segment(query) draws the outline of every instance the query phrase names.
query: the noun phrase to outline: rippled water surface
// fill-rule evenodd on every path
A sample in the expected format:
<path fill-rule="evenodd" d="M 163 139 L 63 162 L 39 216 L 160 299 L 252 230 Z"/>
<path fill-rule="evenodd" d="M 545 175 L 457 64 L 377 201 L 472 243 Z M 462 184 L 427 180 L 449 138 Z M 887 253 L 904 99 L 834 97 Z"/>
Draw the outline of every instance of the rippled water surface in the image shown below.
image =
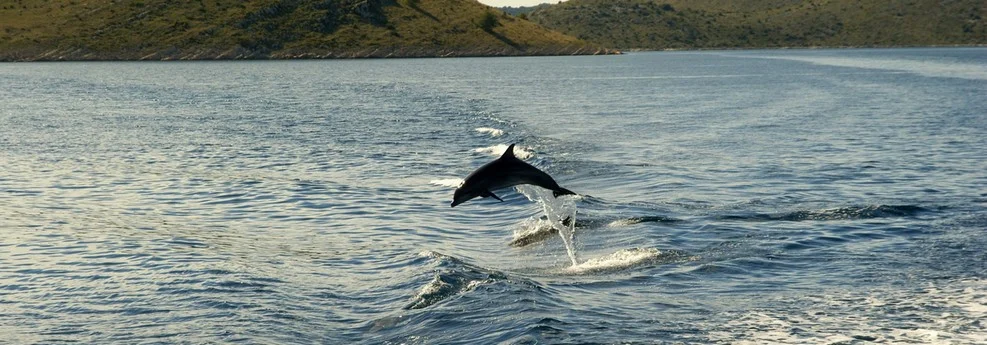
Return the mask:
<path fill-rule="evenodd" d="M 837 50 L 638 53 L 623 56 L 332 61 L 0 64 L 0 309 L 0 344 L 250 343 L 524 344 L 585 343 L 986 343 L 987 334 L 987 48 L 952 49 Z M 452 190 L 465 175 L 502 152 L 508 143 L 519 143 L 518 154 L 582 196 L 555 199 L 535 186 L 497 193 L 506 200 L 477 199 L 451 209 Z M 574 228 L 574 266 L 558 231 Z M 577 216 L 564 222 L 544 212 L 559 206 Z"/>

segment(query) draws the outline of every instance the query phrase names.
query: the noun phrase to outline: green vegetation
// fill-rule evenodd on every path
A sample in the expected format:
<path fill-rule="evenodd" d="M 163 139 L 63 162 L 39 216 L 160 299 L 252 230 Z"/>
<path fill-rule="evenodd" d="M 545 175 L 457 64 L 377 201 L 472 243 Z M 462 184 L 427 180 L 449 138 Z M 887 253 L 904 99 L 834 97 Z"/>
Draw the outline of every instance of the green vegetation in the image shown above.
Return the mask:
<path fill-rule="evenodd" d="M 987 44 L 987 3 L 982 0 L 956 0 L 948 1 L 926 0 L 704 0 L 572 0 L 556 5 L 539 7 L 528 14 L 530 21 L 605 46 L 626 49 L 678 49 L 701 48 L 849 46 L 910 46 Z"/>
<path fill-rule="evenodd" d="M 479 21 L 479 27 L 485 31 L 489 32 L 493 30 L 499 23 L 497 17 L 494 13 L 490 12 L 485 12 L 481 17 Z"/>
<path fill-rule="evenodd" d="M 471 0 L 147 0 L 131 1 L 109 0 L 9 0 L 0 5 L 0 60 L 88 60 L 280 58 L 458 56 L 475 55 L 533 55 L 607 52 L 594 45 L 505 14 Z"/>
<path fill-rule="evenodd" d="M 903 46 L 987 44 L 987 1 L 971 0 L 572 0 L 555 5 L 505 9 L 517 17 L 469 0 L 9 0 L 0 5 L 0 61 L 21 60 L 57 60 L 218 59 L 453 56 L 576 54 L 609 53 L 601 47 L 652 49 L 837 46 Z"/>
<path fill-rule="evenodd" d="M 505 7 L 500 7 L 501 10 L 511 15 L 521 17 L 522 15 L 526 15 L 537 10 L 553 6 L 548 3 L 544 3 L 539 5 L 533 6 L 525 6 L 513 7 L 509 6 Z"/>

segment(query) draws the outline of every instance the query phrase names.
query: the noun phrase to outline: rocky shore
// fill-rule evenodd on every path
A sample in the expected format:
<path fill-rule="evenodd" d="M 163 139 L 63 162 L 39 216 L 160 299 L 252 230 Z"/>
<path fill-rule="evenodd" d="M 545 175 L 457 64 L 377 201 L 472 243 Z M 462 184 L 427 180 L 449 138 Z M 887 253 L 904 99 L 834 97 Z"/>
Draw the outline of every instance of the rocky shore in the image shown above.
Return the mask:
<path fill-rule="evenodd" d="M 187 60 L 275 60 L 298 59 L 348 59 L 371 58 L 418 58 L 465 57 L 532 56 L 588 55 L 614 55 L 621 54 L 619 50 L 581 46 L 541 47 L 522 49 L 503 47 L 456 48 L 452 47 L 372 47 L 357 49 L 319 50 L 286 50 L 271 52 L 251 50 L 238 46 L 226 49 L 214 48 L 186 49 L 174 48 L 150 52 L 97 52 L 82 48 L 43 49 L 35 48 L 4 52 L 0 52 L 0 62 L 56 61 L 164 61 Z"/>

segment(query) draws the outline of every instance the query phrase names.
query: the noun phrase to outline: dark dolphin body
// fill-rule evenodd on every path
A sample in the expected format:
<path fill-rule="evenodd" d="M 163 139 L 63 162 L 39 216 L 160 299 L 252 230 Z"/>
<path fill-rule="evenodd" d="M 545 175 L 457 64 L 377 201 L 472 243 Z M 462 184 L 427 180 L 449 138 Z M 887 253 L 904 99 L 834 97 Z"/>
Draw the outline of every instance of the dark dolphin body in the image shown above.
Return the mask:
<path fill-rule="evenodd" d="M 576 193 L 561 187 L 557 183 L 551 176 L 529 164 L 517 158 L 514 154 L 514 144 L 511 144 L 501 157 L 484 165 L 469 175 L 460 187 L 455 190 L 452 207 L 477 197 L 492 197 L 498 200 L 504 201 L 495 195 L 492 191 L 524 184 L 529 184 L 552 190 L 555 197 L 562 195 L 576 195 Z"/>

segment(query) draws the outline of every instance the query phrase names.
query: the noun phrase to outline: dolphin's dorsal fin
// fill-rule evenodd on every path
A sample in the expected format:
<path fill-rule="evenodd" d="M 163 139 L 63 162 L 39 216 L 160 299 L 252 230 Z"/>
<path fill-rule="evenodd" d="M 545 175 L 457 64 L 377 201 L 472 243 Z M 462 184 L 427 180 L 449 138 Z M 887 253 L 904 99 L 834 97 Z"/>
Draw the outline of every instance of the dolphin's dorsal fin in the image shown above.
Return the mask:
<path fill-rule="evenodd" d="M 506 150 L 502 156 L 501 155 L 501 159 L 511 159 L 516 158 L 515 154 L 514 153 L 514 146 L 516 145 L 512 143 Z"/>

